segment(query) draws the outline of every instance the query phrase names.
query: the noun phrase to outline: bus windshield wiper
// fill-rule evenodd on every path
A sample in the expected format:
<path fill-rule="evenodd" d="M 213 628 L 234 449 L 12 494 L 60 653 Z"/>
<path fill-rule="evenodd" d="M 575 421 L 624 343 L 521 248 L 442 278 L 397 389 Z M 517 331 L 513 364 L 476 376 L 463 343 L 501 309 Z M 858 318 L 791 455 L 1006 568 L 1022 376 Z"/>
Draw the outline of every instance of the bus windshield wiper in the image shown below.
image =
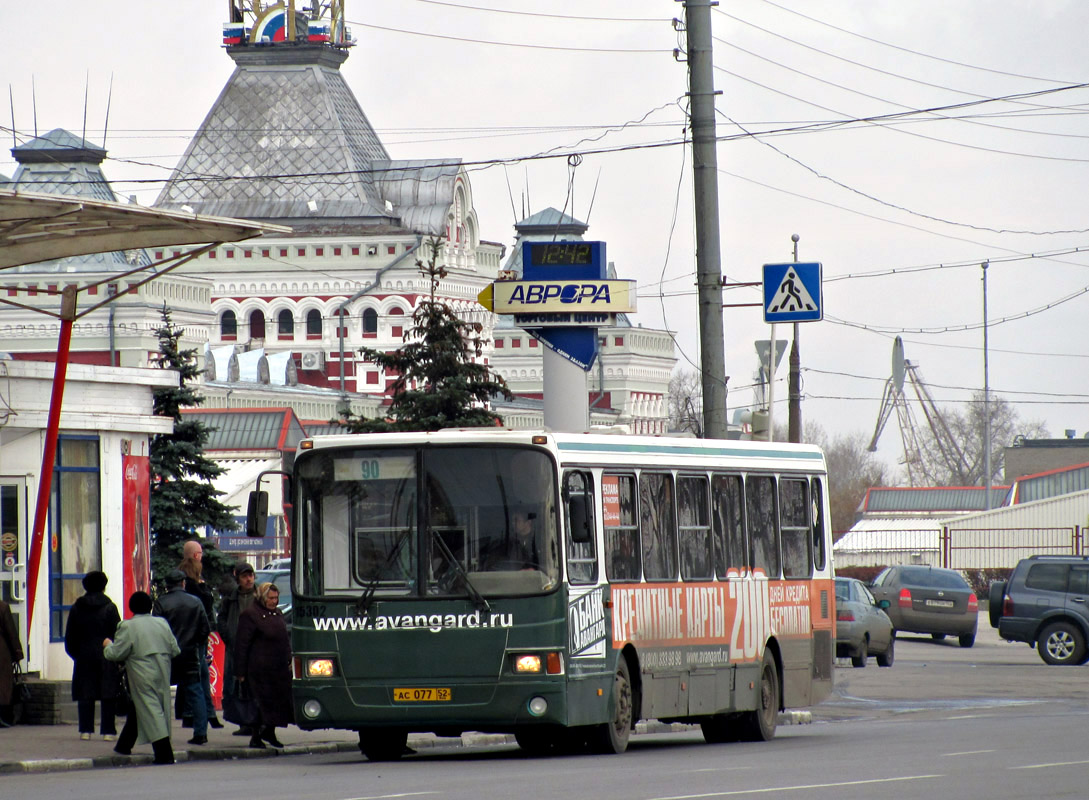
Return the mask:
<path fill-rule="evenodd" d="M 411 528 L 406 528 L 400 535 L 386 558 L 376 570 L 373 576 L 364 587 L 363 592 L 357 603 L 357 609 L 360 616 L 367 613 L 381 578 L 386 569 L 391 566 L 399 555 L 412 530 Z"/>
<path fill-rule="evenodd" d="M 491 610 L 488 602 L 472 583 L 465 569 L 436 530 L 431 529 L 430 533 L 444 559 L 452 565 L 457 575 L 462 580 L 467 593 L 478 609 L 486 612 Z"/>

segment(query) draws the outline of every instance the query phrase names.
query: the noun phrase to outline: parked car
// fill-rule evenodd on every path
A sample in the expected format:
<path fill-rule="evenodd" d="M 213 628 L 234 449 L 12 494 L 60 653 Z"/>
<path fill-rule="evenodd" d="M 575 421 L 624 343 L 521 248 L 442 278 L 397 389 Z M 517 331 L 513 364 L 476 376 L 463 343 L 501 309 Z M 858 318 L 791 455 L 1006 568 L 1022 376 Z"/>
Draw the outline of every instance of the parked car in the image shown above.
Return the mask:
<path fill-rule="evenodd" d="M 291 558 L 278 558 L 267 563 L 262 569 L 265 570 L 289 570 L 291 566 Z"/>
<path fill-rule="evenodd" d="M 868 655 L 874 654 L 880 667 L 889 667 L 893 665 L 895 640 L 892 622 L 883 609 L 889 606 L 888 600 L 877 601 L 862 582 L 853 578 L 837 577 L 835 581 L 836 623 L 836 657 L 850 657 L 854 667 L 860 668 L 866 666 Z"/>
<path fill-rule="evenodd" d="M 1089 556 L 1060 556 L 1039 555 L 1020 560 L 1007 581 L 996 581 L 991 584 L 989 594 L 991 624 L 1003 639 L 1035 645 L 1043 662 L 1053 665 L 1080 665 L 1089 661 L 1089 607 Z"/>
<path fill-rule="evenodd" d="M 290 626 L 292 619 L 292 602 L 293 602 L 289 569 L 263 569 L 256 572 L 255 577 L 256 586 L 266 582 L 273 582 L 280 591 L 278 607 L 283 613 L 286 621 Z"/>
<path fill-rule="evenodd" d="M 957 636 L 961 647 L 971 647 L 975 641 L 978 617 L 978 599 L 962 575 L 955 570 L 919 565 L 897 565 L 886 568 L 875 579 L 871 587 L 872 593 L 877 600 L 888 600 L 890 605 L 886 610 L 896 631 L 930 634 L 937 640 L 949 635 Z"/>

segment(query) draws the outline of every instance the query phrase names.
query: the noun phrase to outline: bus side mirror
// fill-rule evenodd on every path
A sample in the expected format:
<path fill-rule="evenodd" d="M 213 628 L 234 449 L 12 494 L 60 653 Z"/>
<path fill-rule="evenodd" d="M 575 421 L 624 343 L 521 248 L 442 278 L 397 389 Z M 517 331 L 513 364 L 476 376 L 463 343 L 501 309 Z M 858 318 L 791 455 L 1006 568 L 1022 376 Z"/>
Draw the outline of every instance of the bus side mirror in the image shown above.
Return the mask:
<path fill-rule="evenodd" d="M 590 515 L 590 506 L 587 496 L 582 494 L 572 494 L 567 500 L 568 517 L 570 528 L 570 535 L 572 543 L 581 544 L 589 543 L 592 539 L 592 521 Z"/>
<path fill-rule="evenodd" d="M 246 527 L 246 536 L 251 537 L 258 537 L 263 538 L 267 529 L 268 513 L 268 491 L 250 491 L 248 499 L 248 503 Z"/>

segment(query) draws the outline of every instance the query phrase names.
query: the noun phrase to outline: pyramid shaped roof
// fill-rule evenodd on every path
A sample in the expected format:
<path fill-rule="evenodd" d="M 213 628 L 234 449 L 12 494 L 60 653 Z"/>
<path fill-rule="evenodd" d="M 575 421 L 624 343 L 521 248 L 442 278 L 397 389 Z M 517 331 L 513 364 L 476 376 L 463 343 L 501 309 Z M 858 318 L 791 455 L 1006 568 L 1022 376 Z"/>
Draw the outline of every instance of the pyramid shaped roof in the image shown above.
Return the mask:
<path fill-rule="evenodd" d="M 375 162 L 389 165 L 389 156 L 338 69 L 348 54 L 335 49 L 303 46 L 288 48 L 233 48 L 227 51 L 237 66 L 157 200 L 156 206 L 176 210 L 187 205 L 199 214 L 266 220 L 349 219 L 371 224 L 394 223 L 397 215 L 378 190 L 374 168 Z"/>
<path fill-rule="evenodd" d="M 62 195 L 111 202 L 119 202 L 100 167 L 108 152 L 63 129 L 58 128 L 12 149 L 12 153 L 19 165 L 12 179 L 5 183 L 0 175 L 0 183 L 5 189 L 34 193 Z M 133 250 L 91 254 L 21 266 L 13 269 L 19 273 L 93 272 L 127 267 L 146 266 L 152 262 L 144 249 Z"/>

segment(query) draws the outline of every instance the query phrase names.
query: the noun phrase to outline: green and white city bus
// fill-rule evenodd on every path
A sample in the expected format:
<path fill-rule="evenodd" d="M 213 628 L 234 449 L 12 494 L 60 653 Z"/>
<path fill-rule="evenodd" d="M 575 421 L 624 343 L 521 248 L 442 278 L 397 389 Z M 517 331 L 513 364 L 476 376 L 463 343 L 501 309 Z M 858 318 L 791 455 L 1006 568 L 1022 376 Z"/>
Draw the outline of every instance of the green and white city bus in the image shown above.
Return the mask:
<path fill-rule="evenodd" d="M 454 736 L 464 731 L 511 732 L 522 747 L 540 753 L 577 744 L 604 752 L 623 753 L 636 720 L 653 719 L 699 723 L 708 741 L 772 738 L 780 709 L 806 707 L 824 699 L 832 689 L 835 615 L 825 460 L 818 447 L 776 443 L 476 429 L 419 433 L 321 436 L 302 442 L 291 474 L 294 694 L 296 723 L 303 729 L 357 729 L 361 751 L 373 760 L 398 758 L 411 731 Z M 262 515 L 259 494 L 251 500 L 251 525 Z"/>

